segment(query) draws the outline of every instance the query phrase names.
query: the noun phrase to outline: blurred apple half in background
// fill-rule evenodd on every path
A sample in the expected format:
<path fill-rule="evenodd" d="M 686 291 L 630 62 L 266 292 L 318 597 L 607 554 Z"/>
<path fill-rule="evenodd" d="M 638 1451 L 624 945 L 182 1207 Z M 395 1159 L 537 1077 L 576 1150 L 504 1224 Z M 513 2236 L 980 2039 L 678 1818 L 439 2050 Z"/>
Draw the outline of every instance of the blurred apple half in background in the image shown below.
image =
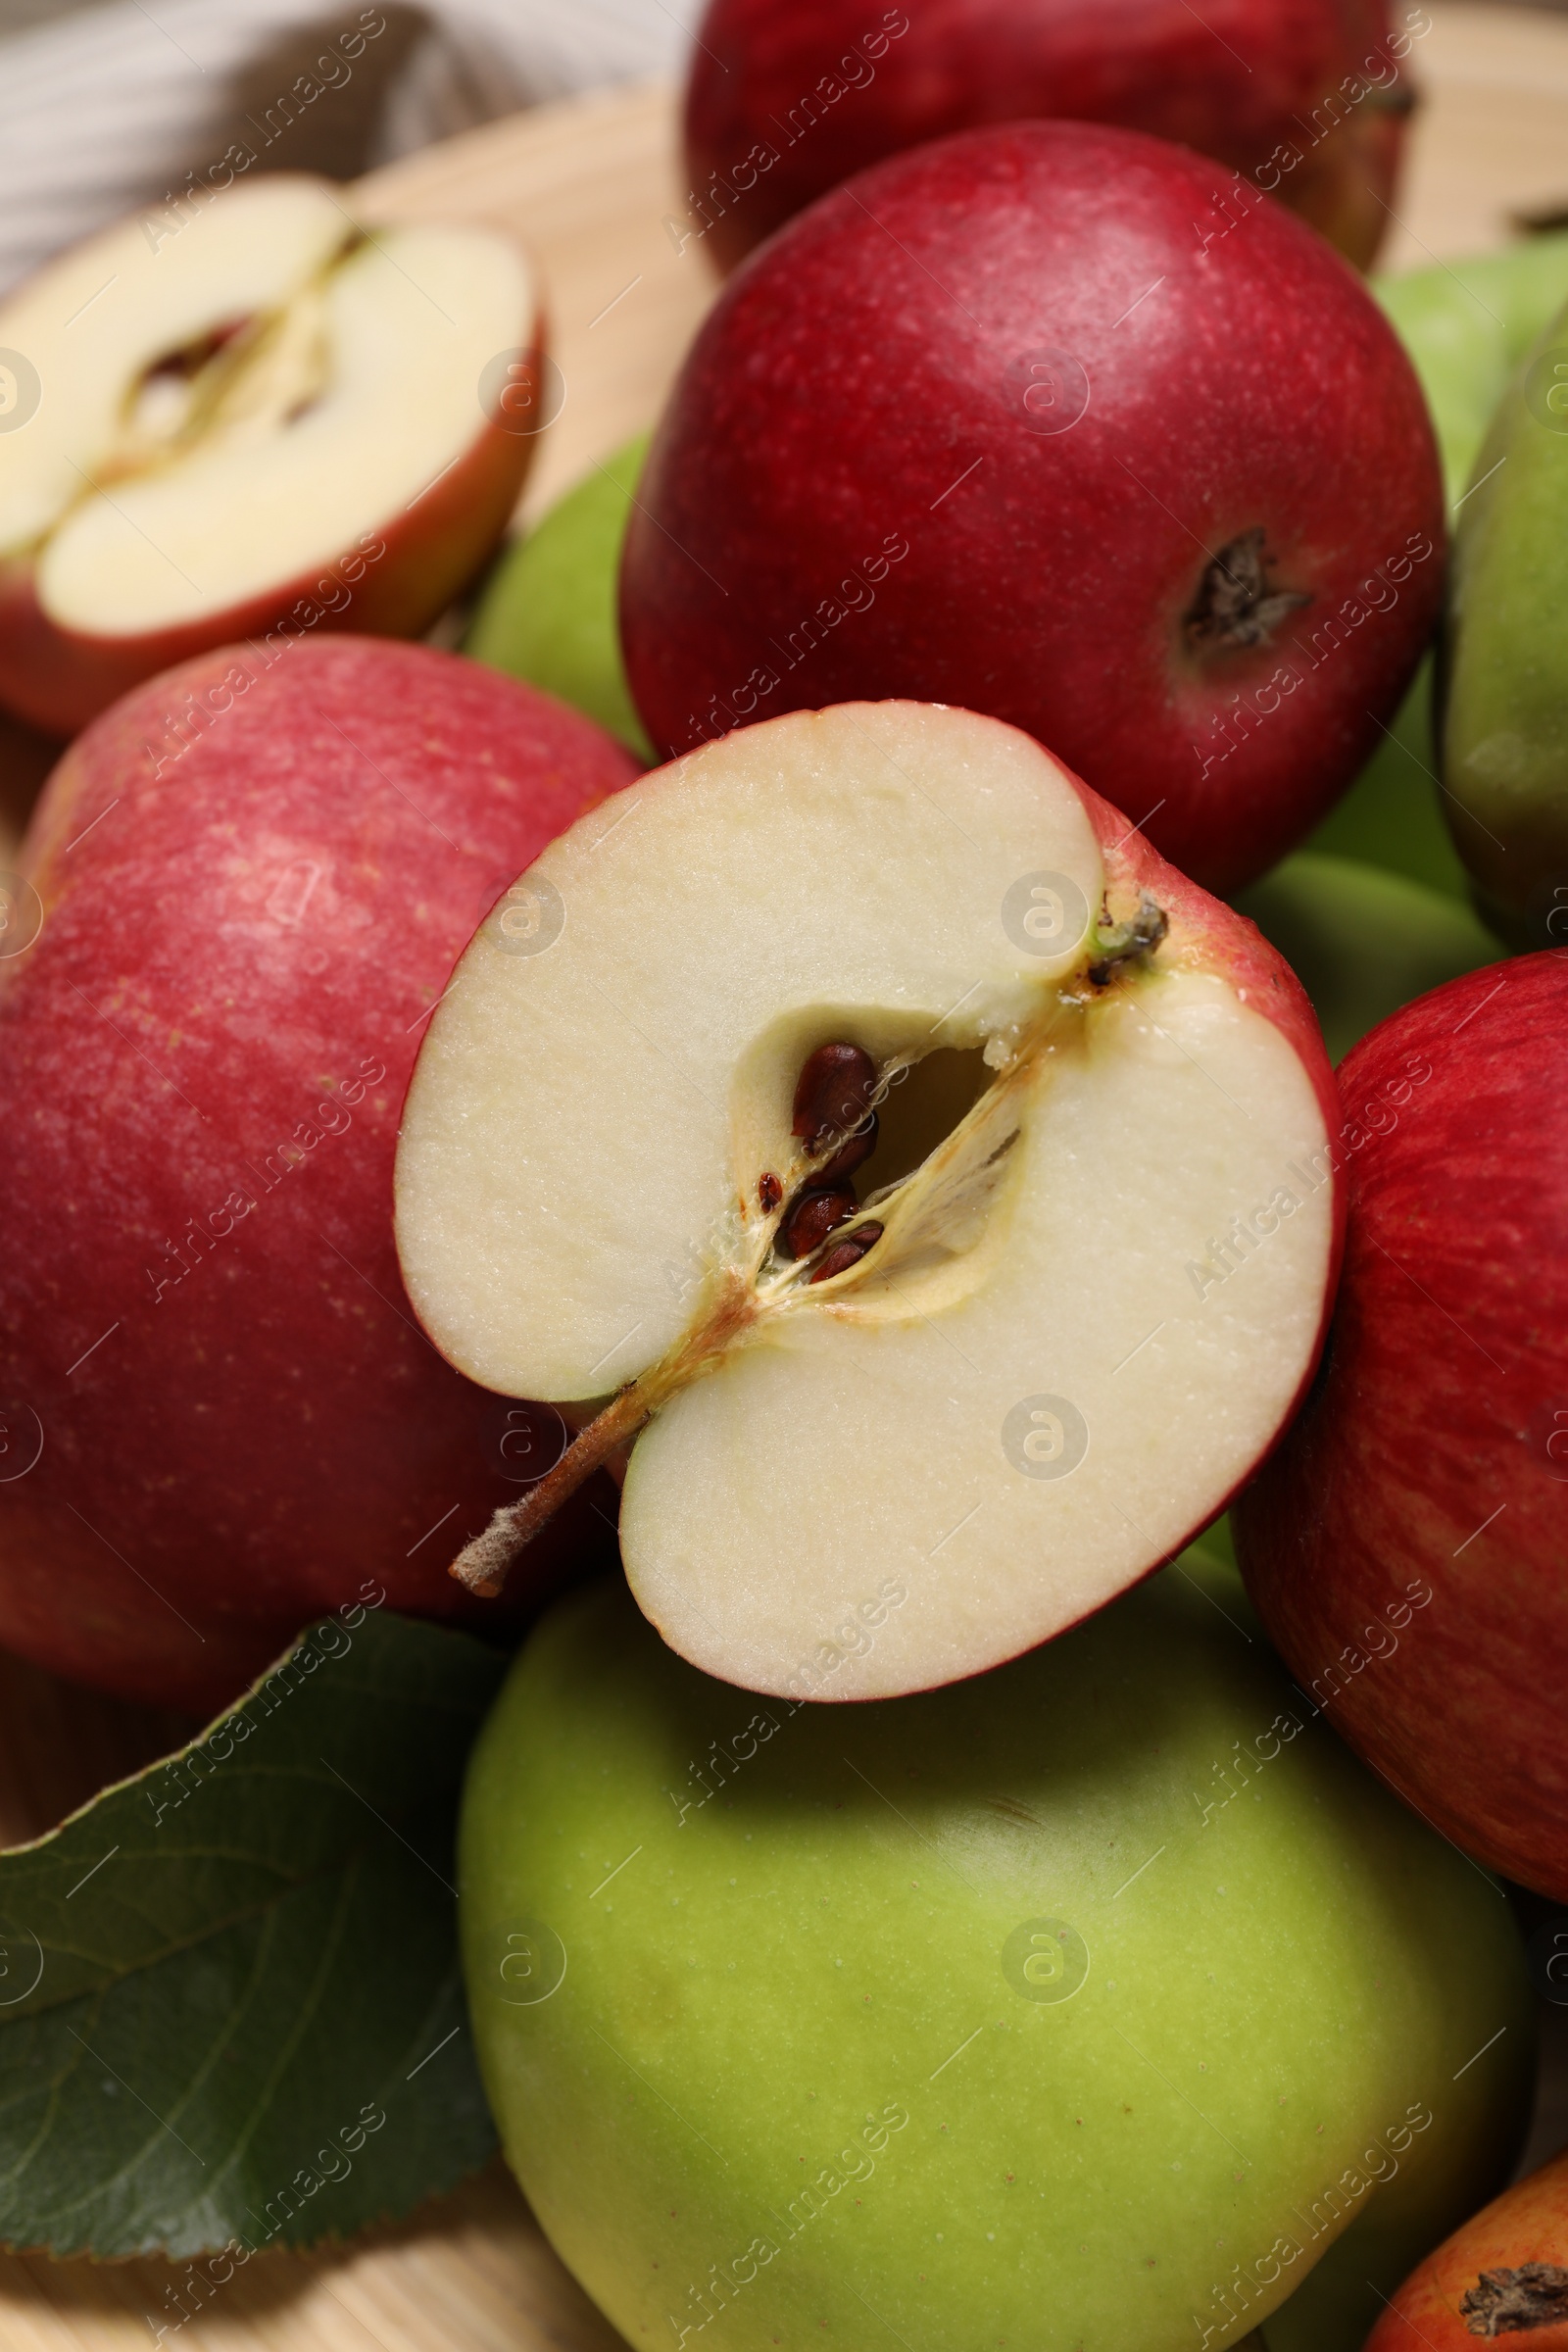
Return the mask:
<path fill-rule="evenodd" d="M 0 309 L 0 355 L 13 395 L 0 445 L 0 703 L 44 731 L 70 735 L 128 688 L 180 660 L 279 624 L 294 635 L 319 627 L 400 636 L 421 634 L 484 560 L 513 511 L 545 411 L 539 296 L 532 268 L 511 240 L 490 230 L 445 226 L 362 227 L 327 181 L 280 174 L 237 185 L 184 215 L 162 211 L 123 221 L 50 265 Z"/>

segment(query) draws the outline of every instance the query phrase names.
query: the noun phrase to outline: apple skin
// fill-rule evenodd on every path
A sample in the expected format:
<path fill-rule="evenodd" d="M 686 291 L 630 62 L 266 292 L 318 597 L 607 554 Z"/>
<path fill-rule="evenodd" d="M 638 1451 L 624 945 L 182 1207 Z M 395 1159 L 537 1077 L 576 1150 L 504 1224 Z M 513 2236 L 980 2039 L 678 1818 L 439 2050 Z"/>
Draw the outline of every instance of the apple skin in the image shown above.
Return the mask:
<path fill-rule="evenodd" d="M 1509 2188 L 1447 2238 L 1406 2280 L 1370 2335 L 1364 2352 L 1415 2352 L 1422 2343 L 1433 2352 L 1472 2352 L 1479 2332 L 1528 2333 L 1531 2352 L 1568 2352 L 1568 2302 L 1563 2305 L 1561 2317 L 1543 2324 L 1517 2322 L 1505 2330 L 1471 2328 L 1460 2312 L 1465 2299 L 1480 2287 L 1483 2274 L 1541 2265 L 1557 2272 L 1559 2284 L 1568 2279 L 1568 2153 L 1564 2153 Z"/>
<path fill-rule="evenodd" d="M 1438 668 L 1438 731 L 1445 812 L 1481 914 L 1515 949 L 1551 949 L 1568 942 L 1568 671 L 1552 617 L 1564 578 L 1562 536 L 1568 514 L 1568 417 L 1557 414 L 1557 397 L 1568 369 L 1567 306 L 1545 326 L 1526 368 L 1516 375 L 1495 410 L 1455 532 L 1452 569 Z"/>
<path fill-rule="evenodd" d="M 1233 2345 L 1262 2318 L 1272 2352 L 1357 2352 L 1384 2289 L 1507 2172 L 1531 2094 L 1532 2017 L 1516 1936 L 1502 1895 L 1388 1795 L 1300 1702 L 1252 1625 L 1234 1576 L 1193 1555 L 1020 1661 L 934 1693 L 845 1709 L 753 1698 L 667 1653 L 616 1578 L 553 1609 L 520 1655 L 473 1751 L 459 1833 L 460 1924 L 476 2050 L 508 2157 L 551 2241 L 628 2342 L 695 2346 L 706 2308 L 727 2352 L 874 2339 L 950 2352 L 986 2342 L 1134 2345 L 1142 2352 Z M 1087 1945 L 1088 1977 L 1069 1999 L 1039 2000 L 1021 1973 L 1030 1926 L 1065 1922 Z M 1325 2188 L 1354 2168 L 1340 2212 L 1356 2217 L 1327 2253 Z M 1387 2178 L 1363 2204 L 1368 2165 Z"/>
<path fill-rule="evenodd" d="M 694 48 L 684 122 L 693 207 L 717 264 L 727 270 L 795 213 L 855 172 L 901 151 L 956 131 L 1027 117 L 1074 118 L 1140 130 L 1194 148 L 1250 178 L 1270 171 L 1278 195 L 1363 268 L 1371 262 L 1389 217 L 1408 106 L 1382 0 L 1297 0 L 1289 7 L 1225 0 L 1200 18 L 1137 0 L 1089 11 L 1076 0 L 931 0 L 916 11 L 870 11 L 858 0 L 711 0 Z M 1387 87 L 1381 101 L 1375 87 L 1332 128 L 1313 138 L 1312 113 L 1350 76 L 1367 90 L 1362 64 Z"/>
<path fill-rule="evenodd" d="M 1261 204 L 1201 253 L 1193 222 L 1210 220 L 1227 183 L 1216 165 L 1140 134 L 1071 122 L 1030 122 L 957 135 L 878 166 L 792 221 L 733 278 L 698 335 L 655 438 L 621 559 L 620 610 L 628 681 L 651 736 L 666 754 L 782 710 L 894 696 L 952 703 L 1008 719 L 1033 734 L 1135 820 L 1181 869 L 1222 896 L 1269 867 L 1312 827 L 1380 741 L 1432 631 L 1442 592 L 1444 533 L 1440 468 L 1420 388 L 1396 336 L 1344 263 L 1282 210 Z M 1270 619 L 1269 642 L 1195 648 L 1186 629 L 1211 556 L 1261 529 L 1268 586 L 1311 596 L 1310 606 Z M 1088 407 L 1065 430 L 1034 431 L 1023 370 L 1048 346 L 1084 370 Z"/>
<path fill-rule="evenodd" d="M 1467 876 L 1455 851 L 1435 785 L 1437 755 L 1433 723 L 1433 661 L 1427 655 L 1365 768 L 1302 845 L 1306 853 L 1366 862 L 1470 906 Z"/>
<path fill-rule="evenodd" d="M 1463 494 L 1492 416 L 1511 373 L 1568 294 L 1568 232 L 1527 237 L 1508 250 L 1371 280 L 1371 290 L 1399 334 L 1425 391 L 1438 441 L 1450 512 Z M 1362 858 L 1468 903 L 1470 886 L 1444 813 L 1455 806 L 1433 791 L 1440 760 L 1433 724 L 1433 663 L 1424 662 L 1391 726 L 1353 785 L 1304 846 L 1313 853 Z"/>
<path fill-rule="evenodd" d="M 1302 1687 L 1360 1754 L 1438 1828 L 1484 1863 L 1559 1901 L 1568 1898 L 1568 1729 L 1560 1702 L 1568 1668 L 1562 1540 L 1568 1462 L 1568 1335 L 1562 1236 L 1568 1216 L 1568 1111 L 1558 1080 L 1568 1003 L 1568 963 L 1540 954 L 1454 980 L 1391 1016 L 1350 1054 L 1339 1073 L 1348 1222 L 1340 1297 L 1320 1380 L 1282 1446 L 1232 1510 L 1237 1555 L 1264 1624 Z"/>
<path fill-rule="evenodd" d="M 396 1121 L 420 1034 L 467 937 L 513 877 L 567 823 L 637 772 L 621 747 L 548 698 L 450 654 L 342 636 L 294 644 L 155 777 L 146 748 L 180 702 L 233 673 L 245 648 L 209 656 L 137 691 L 78 739 L 47 785 L 22 855 L 45 909 L 36 942 L 0 965 L 0 1184 L 8 1236 L 0 1267 L 0 1642 L 50 1669 L 133 1698 L 212 1713 L 305 1622 L 373 1580 L 394 1607 L 445 1617 L 460 1599 L 447 1563 L 517 1484 L 503 1473 L 506 1406 L 451 1370 L 418 1332 L 398 1274 L 390 1211 Z M 604 1487 L 525 1567 L 522 1606 L 615 1514 Z"/>
<path fill-rule="evenodd" d="M 1494 413 L 1515 369 L 1568 297 L 1568 231 L 1526 237 L 1504 251 L 1374 278 L 1371 290 L 1401 336 L 1426 393 L 1442 455 L 1450 507 L 1465 491 Z"/>
<path fill-rule="evenodd" d="M 478 415 L 474 441 L 461 459 L 425 495 L 337 557 L 254 598 L 186 624 L 137 635 L 92 636 L 63 627 L 39 604 L 31 560 L 0 561 L 0 702 L 44 733 L 69 739 L 122 695 L 161 672 L 219 647 L 280 629 L 287 638 L 318 630 L 404 638 L 421 636 L 486 561 L 505 530 L 531 463 L 536 437 L 516 435 Z"/>

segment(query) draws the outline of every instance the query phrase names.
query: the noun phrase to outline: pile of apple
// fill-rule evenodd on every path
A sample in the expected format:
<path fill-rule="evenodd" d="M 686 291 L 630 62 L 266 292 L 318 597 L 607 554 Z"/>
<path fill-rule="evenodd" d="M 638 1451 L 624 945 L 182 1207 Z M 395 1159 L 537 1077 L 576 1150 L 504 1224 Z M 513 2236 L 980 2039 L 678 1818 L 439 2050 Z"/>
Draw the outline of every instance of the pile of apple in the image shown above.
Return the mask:
<path fill-rule="evenodd" d="M 324 183 L 281 177 L 232 191 L 157 240 L 135 221 L 66 257 L 0 313 L 0 702 L 71 743 L 0 893 L 0 1642 L 46 1667 L 143 1701 L 210 1709 L 368 1573 L 401 1609 L 515 1629 L 570 1583 L 526 1642 L 474 1755 L 462 1834 L 462 1920 L 472 2018 L 506 2152 L 556 2247 L 631 2343 L 1202 2348 L 1325 2352 L 1568 2327 L 1568 2192 L 1560 2170 L 1473 2222 L 1517 2158 L 1534 2080 L 1532 2008 L 1503 1878 L 1568 1902 L 1568 677 L 1546 631 L 1568 504 L 1568 263 L 1561 244 L 1371 292 L 1326 238 L 1364 265 L 1393 180 L 1417 23 L 1357 6 L 1090 11 L 1064 0 L 886 12 L 714 0 L 690 88 L 691 233 L 734 269 L 654 434 L 499 564 L 458 656 L 413 644 L 494 551 L 544 416 L 548 375 L 530 269 L 489 231 L 361 227 Z"/>

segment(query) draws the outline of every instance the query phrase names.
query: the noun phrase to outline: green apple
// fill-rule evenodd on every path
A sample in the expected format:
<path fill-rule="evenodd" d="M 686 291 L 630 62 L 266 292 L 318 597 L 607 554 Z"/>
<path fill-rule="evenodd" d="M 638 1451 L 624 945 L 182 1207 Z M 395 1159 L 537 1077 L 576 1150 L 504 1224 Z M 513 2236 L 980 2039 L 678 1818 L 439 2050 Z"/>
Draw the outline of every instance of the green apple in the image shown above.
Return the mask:
<path fill-rule="evenodd" d="M 1432 716 L 1433 665 L 1430 656 L 1422 663 L 1378 751 L 1343 798 L 1307 839 L 1306 850 L 1337 859 L 1355 859 L 1401 876 L 1458 902 L 1468 899 L 1466 876 L 1444 818 Z"/>
<path fill-rule="evenodd" d="M 1361 1037 L 1398 1007 L 1450 978 L 1497 960 L 1499 943 L 1468 908 L 1414 881 L 1366 863 L 1305 852 L 1293 855 L 1235 902 L 1290 962 L 1313 1002 L 1332 1059 L 1338 1062 Z"/>
<path fill-rule="evenodd" d="M 1504 2179 L 1531 2096 L 1531 2005 L 1507 1902 L 1493 1882 L 1402 1806 L 1338 1742 L 1266 1647 L 1231 1571 L 1193 1553 L 1069 1633 L 986 1675 L 907 1698 L 847 1706 L 761 1698 L 705 1676 L 669 1652 L 617 1581 L 582 1591 L 548 1616 L 519 1657 L 475 1748 L 462 1814 L 459 1909 L 475 2043 L 507 2154 L 548 2236 L 630 2345 L 795 2348 L 1167 2352 L 1236 2345 L 1261 2323 L 1269 2352 L 1352 2352 L 1410 2265 Z M 813 1672 L 873 1647 L 909 1593 L 870 1560 Z M 1367 1651 L 1423 1635 L 1419 1598 Z"/>
<path fill-rule="evenodd" d="M 1518 949 L 1544 949 L 1568 945 L 1568 654 L 1563 645 L 1562 605 L 1568 586 L 1568 313 L 1566 308 L 1550 322 L 1502 398 L 1479 456 L 1455 534 L 1445 635 L 1441 736 L 1441 771 L 1450 799 L 1453 835 L 1484 916 Z"/>
<path fill-rule="evenodd" d="M 1491 418 L 1514 369 L 1568 294 L 1568 232 L 1529 238 L 1504 252 L 1371 279 L 1372 289 L 1405 344 L 1428 400 L 1442 455 L 1449 505 L 1464 516 L 1463 495 Z M 1430 662 L 1421 667 L 1382 747 L 1305 846 L 1318 853 L 1364 859 L 1462 900 L 1467 896 L 1466 874 L 1443 817 L 1455 804 L 1442 800 L 1432 715 L 1433 680 Z"/>
<path fill-rule="evenodd" d="M 1450 505 L 1457 503 L 1470 478 L 1492 416 L 1517 366 L 1568 297 L 1568 231 L 1527 238 L 1505 251 L 1371 279 L 1371 288 L 1404 343 L 1426 394 L 1440 445 Z"/>
<path fill-rule="evenodd" d="M 508 550 L 490 576 L 462 646 L 469 656 L 549 691 L 589 715 L 646 759 L 654 755 L 630 698 L 621 662 L 615 592 L 620 551 L 635 485 L 646 454 L 648 435 L 639 435 L 596 467 L 544 516 L 531 533 Z"/>

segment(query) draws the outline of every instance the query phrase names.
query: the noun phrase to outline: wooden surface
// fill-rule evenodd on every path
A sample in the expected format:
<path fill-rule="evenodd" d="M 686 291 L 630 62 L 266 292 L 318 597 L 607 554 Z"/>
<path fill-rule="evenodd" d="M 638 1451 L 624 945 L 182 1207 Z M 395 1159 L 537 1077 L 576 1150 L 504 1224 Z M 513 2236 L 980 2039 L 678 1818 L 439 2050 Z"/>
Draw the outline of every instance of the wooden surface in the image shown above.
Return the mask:
<path fill-rule="evenodd" d="M 363 208 L 378 217 L 500 220 L 521 232 L 542 263 L 565 405 L 543 440 L 521 512 L 526 519 L 655 416 L 714 285 L 700 245 L 679 249 L 663 222 L 680 209 L 671 96 L 654 88 L 568 102 L 490 125 L 375 174 L 357 191 Z M 613 2352 L 617 2341 L 552 2255 L 500 2164 L 406 2225 L 322 2256 L 257 2258 L 166 2341 L 190 2352 Z M 1568 210 L 1568 23 L 1530 10 L 1435 3 L 1411 57 L 1426 96 L 1383 263 L 1396 269 L 1507 242 L 1518 216 Z M 0 1656 L 0 1843 L 37 1835 L 107 1781 L 159 1754 L 181 1735 L 179 1722 L 96 1698 Z M 0 2257 L 0 2347 L 5 2352 L 122 2352 L 149 2345 L 182 2269 L 155 2261 L 107 2266 Z M 0 720 L 0 857 L 48 762 L 48 747 Z M 1561 2068 L 1531 2147 L 1536 2162 L 1568 2139 Z M 1568 2011 L 1553 2016 L 1554 2041 L 1568 2039 Z"/>

